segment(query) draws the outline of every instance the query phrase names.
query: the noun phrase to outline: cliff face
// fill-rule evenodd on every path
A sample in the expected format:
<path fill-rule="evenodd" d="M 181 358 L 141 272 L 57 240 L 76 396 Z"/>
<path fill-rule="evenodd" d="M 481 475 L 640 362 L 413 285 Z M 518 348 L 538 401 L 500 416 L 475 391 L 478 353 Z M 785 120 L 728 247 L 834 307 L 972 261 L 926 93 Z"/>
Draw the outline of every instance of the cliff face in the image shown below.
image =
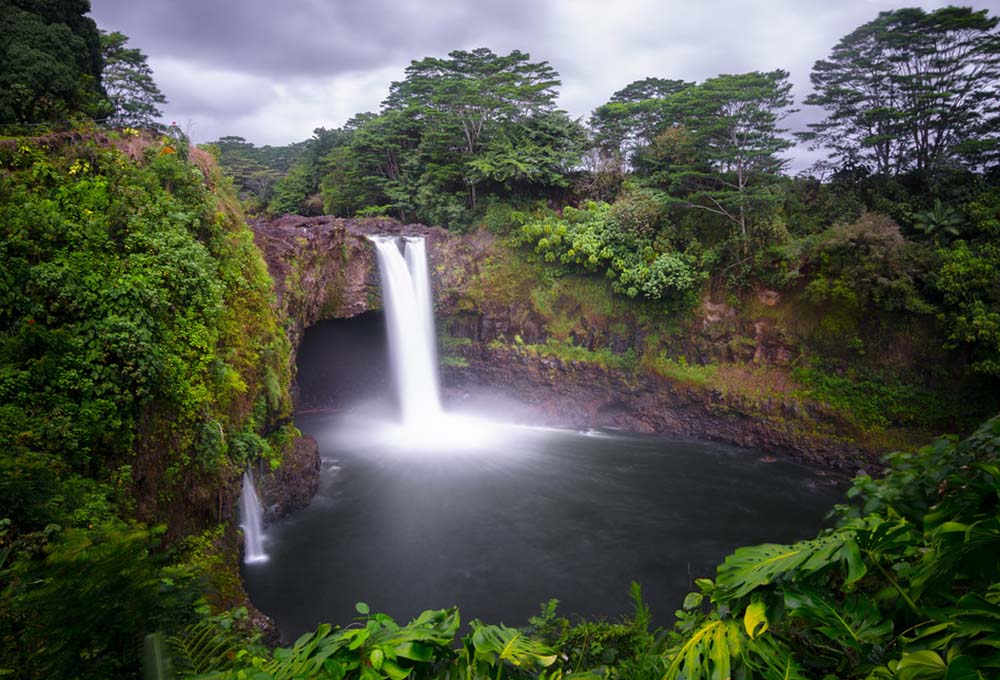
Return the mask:
<path fill-rule="evenodd" d="M 445 396 L 451 403 L 478 402 L 487 389 L 495 399 L 513 400 L 526 405 L 517 415 L 534 424 L 577 428 L 605 427 L 717 441 L 792 455 L 798 459 L 851 471 L 872 464 L 875 452 L 846 435 L 851 430 L 833 414 L 779 399 L 761 402 L 637 371 L 629 371 L 590 362 L 570 361 L 554 357 L 539 357 L 515 348 L 470 345 L 461 352 L 465 365 L 444 367 Z"/>
<path fill-rule="evenodd" d="M 384 220 L 286 217 L 273 222 L 254 224 L 255 238 L 269 266 L 294 352 L 305 328 L 323 319 L 347 318 L 381 307 L 378 273 L 369 234 L 423 235 L 427 240 L 444 361 L 443 375 L 446 399 L 461 401 L 492 393 L 523 403 L 525 418 L 546 424 L 576 427 L 606 426 L 716 440 L 794 454 L 801 458 L 847 469 L 871 464 L 879 450 L 879 442 L 862 441 L 847 421 L 820 405 L 793 397 L 787 367 L 795 352 L 768 311 L 780 302 L 777 294 L 765 290 L 756 294 L 753 313 L 738 314 L 730 304 L 708 300 L 681 320 L 664 310 L 613 296 L 601 279 L 578 277 L 550 278 L 544 266 L 529 263 L 484 232 L 459 237 L 439 229 Z M 728 372 L 703 381 L 699 364 L 726 362 Z M 689 356 L 699 363 L 689 366 L 661 359 L 667 351 L 672 356 Z"/>

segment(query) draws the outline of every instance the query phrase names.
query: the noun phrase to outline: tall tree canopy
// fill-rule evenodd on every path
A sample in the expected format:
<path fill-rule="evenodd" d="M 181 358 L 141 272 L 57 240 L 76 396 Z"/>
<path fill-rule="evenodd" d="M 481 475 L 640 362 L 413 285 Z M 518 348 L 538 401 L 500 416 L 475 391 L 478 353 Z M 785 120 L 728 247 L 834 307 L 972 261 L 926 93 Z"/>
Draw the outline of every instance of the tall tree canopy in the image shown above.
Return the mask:
<path fill-rule="evenodd" d="M 947 7 L 928 13 L 916 7 L 885 12 L 841 39 L 828 59 L 816 62 L 810 76 L 815 90 L 804 102 L 825 108 L 829 115 L 803 136 L 833 150 L 839 161 L 870 165 L 874 172 L 891 176 L 910 171 L 934 173 L 951 163 L 979 164 L 996 152 L 1000 130 L 1000 37 L 995 30 L 1000 19 L 969 8 Z"/>
<path fill-rule="evenodd" d="M 485 47 L 470 51 L 452 51 L 447 59 L 430 57 L 410 63 L 403 81 L 392 83 L 383 111 L 408 111 L 423 127 L 422 146 L 444 181 L 461 181 L 467 187 L 469 207 L 476 208 L 476 188 L 484 172 L 466 164 L 478 156 L 488 142 L 495 137 L 505 125 L 522 123 L 535 116 L 553 111 L 557 88 L 560 84 L 557 72 L 546 62 L 531 62 L 528 54 L 515 50 L 506 55 L 497 55 Z"/>
<path fill-rule="evenodd" d="M 144 128 L 154 127 L 156 119 L 162 115 L 158 105 L 166 103 L 166 98 L 161 92 L 153 79 L 152 70 L 147 63 L 147 57 L 138 49 L 125 47 L 129 37 L 117 31 L 109 33 L 101 31 L 100 40 L 103 63 L 103 85 L 111 106 L 111 111 L 107 121 L 109 125 L 116 127 L 130 126 Z"/>
<path fill-rule="evenodd" d="M 665 118 L 673 123 L 658 135 L 653 153 L 659 156 L 663 164 L 659 173 L 684 200 L 688 206 L 720 215 L 737 227 L 743 251 L 748 252 L 754 211 L 777 200 L 771 181 L 788 163 L 778 154 L 792 146 L 792 142 L 782 136 L 778 123 L 788 113 L 792 100 L 787 71 L 778 70 L 770 72 L 756 72 L 734 75 L 724 74 L 679 91 L 664 101 Z"/>
<path fill-rule="evenodd" d="M 609 102 L 597 108 L 591 116 L 590 125 L 594 132 L 595 142 L 603 153 L 635 162 L 635 156 L 652 143 L 655 133 L 665 124 L 663 105 L 665 99 L 691 85 L 684 81 L 651 77 L 631 83 L 613 94 Z"/>
<path fill-rule="evenodd" d="M 22 124 L 59 122 L 78 115 L 93 116 L 100 113 L 105 104 L 101 86 L 101 56 L 98 30 L 93 20 L 83 15 L 90 11 L 90 0 L 0 0 L 0 124 L 18 123 Z"/>

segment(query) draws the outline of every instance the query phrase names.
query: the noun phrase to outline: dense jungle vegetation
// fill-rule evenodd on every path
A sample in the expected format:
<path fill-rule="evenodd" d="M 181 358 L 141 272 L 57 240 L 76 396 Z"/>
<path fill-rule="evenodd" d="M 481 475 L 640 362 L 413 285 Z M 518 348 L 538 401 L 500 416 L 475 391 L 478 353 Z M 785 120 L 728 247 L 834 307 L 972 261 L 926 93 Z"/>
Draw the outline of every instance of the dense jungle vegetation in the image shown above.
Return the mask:
<path fill-rule="evenodd" d="M 462 51 L 416 60 L 390 89 L 381 109 L 287 147 L 260 147 L 234 136 L 194 149 L 177 127 L 157 127 L 161 94 L 141 52 L 89 20 L 87 0 L 0 1 L 0 495 L 0 675 L 23 678 L 201 677 L 214 678 L 756 678 L 983 679 L 1000 676 L 1000 512 L 1000 420 L 990 418 L 967 438 L 944 437 L 915 452 L 889 454 L 883 477 L 857 477 L 831 529 L 798 544 L 738 548 L 683 601 L 671 630 L 653 630 L 638 586 L 633 591 L 634 615 L 623 622 L 569 622 L 551 601 L 522 630 L 473 621 L 463 638 L 456 610 L 429 611 L 403 626 L 358 604 L 359 620 L 345 629 L 325 625 L 288 648 L 268 648 L 241 602 L 230 508 L 247 464 L 278 464 L 292 437 L 288 340 L 273 309 L 270 278 L 244 219 L 249 214 L 389 215 L 457 230 L 488 229 L 543 269 L 551 281 L 579 272 L 608 280 L 617 294 L 669 314 L 685 314 L 708 293 L 730 299 L 766 287 L 823 310 L 823 328 L 799 377 L 849 410 L 881 415 L 869 394 L 888 394 L 912 412 L 927 404 L 957 403 L 956 428 L 995 409 L 1000 366 L 1000 20 L 986 12 L 956 7 L 886 11 L 843 38 L 812 70 L 813 93 L 800 103 L 823 110 L 822 118 L 797 136 L 829 154 L 806 174 L 786 175 L 791 138 L 780 124 L 794 104 L 786 71 L 723 74 L 696 84 L 658 76 L 624 85 L 583 124 L 556 107 L 558 73 L 522 52 Z M 942 363 L 905 369 L 881 355 L 878 330 L 903 326 Z M 936 402 L 908 398 L 932 391 Z"/>

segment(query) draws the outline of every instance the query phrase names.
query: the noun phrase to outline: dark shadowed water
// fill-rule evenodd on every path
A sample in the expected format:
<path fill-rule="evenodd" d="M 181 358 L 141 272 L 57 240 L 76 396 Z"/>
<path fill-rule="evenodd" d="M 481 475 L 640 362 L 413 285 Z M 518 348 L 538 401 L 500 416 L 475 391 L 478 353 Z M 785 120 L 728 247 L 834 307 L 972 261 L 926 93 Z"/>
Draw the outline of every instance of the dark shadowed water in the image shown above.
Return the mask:
<path fill-rule="evenodd" d="M 813 535 L 843 491 L 824 472 L 749 449 L 641 435 L 476 426 L 453 438 L 468 437 L 471 448 L 435 440 L 413 449 L 382 437 L 392 427 L 350 415 L 313 414 L 297 417 L 298 427 L 318 440 L 323 461 L 321 491 L 307 509 L 265 528 L 268 562 L 244 567 L 247 588 L 255 605 L 275 619 L 286 641 L 324 621 L 345 625 L 355 616 L 354 603 L 362 600 L 404 622 L 426 608 L 461 607 L 462 617 L 522 626 L 544 600 L 559 598 L 561 613 L 613 619 L 629 611 L 628 592 L 630 580 L 641 581 L 656 624 L 667 625 L 697 576 L 714 576 L 714 566 L 736 546 L 764 542 L 788 542 Z"/>

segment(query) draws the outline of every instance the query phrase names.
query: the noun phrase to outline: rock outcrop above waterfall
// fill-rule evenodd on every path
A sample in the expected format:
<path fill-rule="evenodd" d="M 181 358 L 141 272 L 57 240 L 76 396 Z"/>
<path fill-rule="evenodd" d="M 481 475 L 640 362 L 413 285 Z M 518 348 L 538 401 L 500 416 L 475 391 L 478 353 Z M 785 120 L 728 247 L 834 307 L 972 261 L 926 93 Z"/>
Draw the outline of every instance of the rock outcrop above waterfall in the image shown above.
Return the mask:
<path fill-rule="evenodd" d="M 367 237 L 379 234 L 421 236 L 428 240 L 430 247 L 449 236 L 446 231 L 421 225 L 405 225 L 392 220 L 286 216 L 272 221 L 259 221 L 252 223 L 256 243 L 263 253 L 274 282 L 278 307 L 286 320 L 286 329 L 293 348 L 297 346 L 305 328 L 323 319 L 352 317 L 381 306 L 378 273 L 373 246 Z"/>

